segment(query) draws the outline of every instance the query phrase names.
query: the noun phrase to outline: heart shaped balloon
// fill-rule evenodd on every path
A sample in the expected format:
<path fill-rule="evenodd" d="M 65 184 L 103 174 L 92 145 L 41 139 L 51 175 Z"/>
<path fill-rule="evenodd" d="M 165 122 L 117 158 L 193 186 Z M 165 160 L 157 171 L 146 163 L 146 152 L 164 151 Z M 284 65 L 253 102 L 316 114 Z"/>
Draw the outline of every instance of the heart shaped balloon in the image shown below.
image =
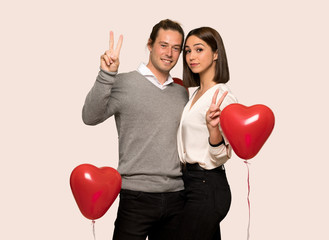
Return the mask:
<path fill-rule="evenodd" d="M 259 151 L 263 145 L 270 135 L 274 127 L 275 120 L 274 115 L 271 109 L 264 105 L 259 104 L 248 107 L 237 103 L 233 103 L 224 108 L 220 116 L 220 124 L 224 134 L 227 139 L 232 147 L 237 156 L 245 160 L 253 158 Z"/>
<path fill-rule="evenodd" d="M 184 86 L 183 80 L 182 80 L 179 78 L 173 77 L 172 80 L 173 78 L 173 82 L 182 86 L 185 87 L 185 88 L 188 92 L 188 88 Z"/>
<path fill-rule="evenodd" d="M 174 82 L 174 83 L 178 84 L 182 86 L 184 86 L 183 83 L 183 81 L 179 78 L 174 77 L 172 78 Z"/>
<path fill-rule="evenodd" d="M 107 211 L 115 200 L 119 193 L 121 188 L 121 177 L 119 173 L 114 169 L 110 167 L 104 167 L 98 168 L 90 164 L 81 164 L 74 169 L 71 174 L 70 179 L 70 185 L 73 195 L 78 206 L 82 214 L 87 218 L 93 220 L 97 219 L 103 216 Z"/>

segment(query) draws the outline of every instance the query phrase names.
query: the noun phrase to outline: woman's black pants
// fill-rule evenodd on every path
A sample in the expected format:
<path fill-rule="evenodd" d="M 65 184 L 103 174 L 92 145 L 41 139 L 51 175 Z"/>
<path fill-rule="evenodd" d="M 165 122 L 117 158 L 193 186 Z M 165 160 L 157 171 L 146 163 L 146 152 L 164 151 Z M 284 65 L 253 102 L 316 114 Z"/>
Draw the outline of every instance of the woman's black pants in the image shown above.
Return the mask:
<path fill-rule="evenodd" d="M 231 202 L 231 191 L 226 176 L 224 165 L 211 170 L 205 170 L 197 164 L 187 164 L 183 166 L 183 176 L 185 188 L 185 193 L 186 201 L 181 221 L 180 227 L 178 230 L 177 240 L 217 240 L 221 239 L 219 222 L 220 223 L 227 214 L 229 210 Z"/>

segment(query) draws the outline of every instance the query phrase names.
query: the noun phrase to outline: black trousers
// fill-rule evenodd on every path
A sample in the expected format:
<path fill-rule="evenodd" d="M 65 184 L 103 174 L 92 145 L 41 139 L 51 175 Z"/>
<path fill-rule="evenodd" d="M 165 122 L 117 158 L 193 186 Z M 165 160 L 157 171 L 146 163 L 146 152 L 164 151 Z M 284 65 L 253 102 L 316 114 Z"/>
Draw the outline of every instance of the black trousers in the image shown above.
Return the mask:
<path fill-rule="evenodd" d="M 231 191 L 226 176 L 224 165 L 212 170 L 204 170 L 197 164 L 188 164 L 184 166 L 183 175 L 185 189 L 186 201 L 180 227 L 176 237 L 177 240 L 219 240 L 221 239 L 219 222 L 220 223 L 228 213 L 231 203 Z"/>
<path fill-rule="evenodd" d="M 113 238 L 115 240 L 145 240 L 148 235 L 148 240 L 172 240 L 174 237 L 179 226 L 180 220 L 184 206 L 184 196 L 183 191 L 166 193 L 150 193 L 126 190 L 121 190 L 117 218 L 115 222 L 115 226 Z"/>

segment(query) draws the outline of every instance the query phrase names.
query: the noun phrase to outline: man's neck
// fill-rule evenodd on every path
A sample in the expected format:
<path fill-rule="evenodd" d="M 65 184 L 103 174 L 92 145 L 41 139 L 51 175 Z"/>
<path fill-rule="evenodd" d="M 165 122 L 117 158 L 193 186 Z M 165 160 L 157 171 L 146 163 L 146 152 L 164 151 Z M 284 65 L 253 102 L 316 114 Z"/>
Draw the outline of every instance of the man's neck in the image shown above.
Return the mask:
<path fill-rule="evenodd" d="M 149 69 L 154 75 L 160 83 L 161 84 L 163 85 L 167 80 L 169 75 L 169 72 L 163 72 L 159 71 L 155 68 L 154 67 L 153 65 L 149 64 L 146 65 Z"/>

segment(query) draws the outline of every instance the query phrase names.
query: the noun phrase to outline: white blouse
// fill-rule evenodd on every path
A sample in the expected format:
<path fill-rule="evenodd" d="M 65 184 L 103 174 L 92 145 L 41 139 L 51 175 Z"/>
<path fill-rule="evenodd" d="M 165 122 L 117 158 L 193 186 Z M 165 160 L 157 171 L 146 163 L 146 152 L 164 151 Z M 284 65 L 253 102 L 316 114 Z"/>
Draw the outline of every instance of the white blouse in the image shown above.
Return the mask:
<path fill-rule="evenodd" d="M 208 142 L 209 134 L 206 124 L 206 114 L 211 104 L 212 98 L 217 88 L 219 88 L 219 93 L 217 98 L 217 102 L 224 92 L 228 90 L 228 92 L 221 105 L 220 109 L 223 110 L 227 105 L 238 102 L 237 100 L 229 89 L 225 84 L 217 84 L 209 89 L 196 101 L 191 108 L 191 104 L 195 95 L 199 88 L 193 93 L 183 111 L 177 136 L 178 148 L 179 157 L 182 163 L 190 163 L 192 164 L 197 163 L 205 169 L 213 169 L 225 163 L 231 156 L 232 149 L 224 135 L 219 124 L 219 128 L 226 143 L 216 147 L 212 147 Z"/>

